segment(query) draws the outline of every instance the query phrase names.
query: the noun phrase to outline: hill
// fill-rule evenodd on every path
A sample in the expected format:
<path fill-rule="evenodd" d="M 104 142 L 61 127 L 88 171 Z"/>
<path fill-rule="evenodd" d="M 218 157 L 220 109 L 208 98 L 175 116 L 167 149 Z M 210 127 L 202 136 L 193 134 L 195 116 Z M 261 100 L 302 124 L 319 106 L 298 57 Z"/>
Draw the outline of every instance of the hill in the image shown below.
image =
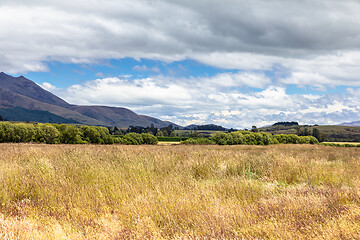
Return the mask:
<path fill-rule="evenodd" d="M 42 88 L 32 81 L 22 76 L 18 77 L 13 77 L 2 72 L 0 74 L 0 108 L 4 116 L 7 120 L 22 121 L 30 121 L 43 122 L 47 119 L 52 122 L 61 123 L 77 123 L 89 125 L 125 127 L 134 126 L 141 126 L 146 127 L 152 124 L 156 127 L 164 127 L 170 125 L 179 126 L 170 122 L 143 115 L 139 115 L 128 109 L 124 108 L 101 106 L 84 106 L 72 105 L 60 98 Z"/>
<path fill-rule="evenodd" d="M 360 127 L 345 126 L 323 125 L 311 125 L 313 126 L 305 125 L 294 125 L 290 126 L 282 125 L 272 125 L 274 126 L 258 128 L 260 132 L 265 132 L 275 134 L 298 134 L 298 129 L 302 130 L 307 129 L 312 132 L 314 128 L 318 129 L 323 136 L 325 141 L 334 142 L 360 142 Z"/>
<path fill-rule="evenodd" d="M 339 126 L 349 126 L 360 127 L 360 121 L 356 121 L 352 122 L 339 124 Z"/>

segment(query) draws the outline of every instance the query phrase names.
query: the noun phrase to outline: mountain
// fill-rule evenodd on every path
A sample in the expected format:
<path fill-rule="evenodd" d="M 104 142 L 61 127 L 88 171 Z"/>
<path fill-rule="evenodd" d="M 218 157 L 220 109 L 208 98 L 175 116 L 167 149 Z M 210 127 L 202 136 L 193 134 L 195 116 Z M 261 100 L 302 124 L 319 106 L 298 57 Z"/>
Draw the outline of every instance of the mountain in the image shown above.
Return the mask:
<path fill-rule="evenodd" d="M 360 127 L 360 121 L 353 121 L 355 122 L 351 122 L 338 124 L 338 126 L 347 126 Z"/>
<path fill-rule="evenodd" d="M 2 72 L 0 74 L 0 113 L 5 119 L 15 121 L 24 121 L 47 122 L 68 123 L 78 123 L 90 125 L 126 127 L 133 126 L 141 126 L 146 127 L 152 124 L 156 127 L 164 127 L 170 125 L 179 126 L 167 121 L 163 121 L 155 118 L 143 115 L 139 115 L 128 109 L 124 108 L 101 106 L 84 106 L 72 105 L 53 94 L 45 90 L 32 81 L 22 76 L 18 77 L 13 77 Z"/>
<path fill-rule="evenodd" d="M 65 107 L 69 106 L 69 104 L 60 98 L 49 92 L 43 89 L 38 85 L 22 76 L 18 77 L 13 77 L 2 72 L 0 74 L 0 88 L 4 90 L 8 90 L 9 92 L 21 95 L 36 100 L 40 102 L 54 105 L 58 106 Z"/>

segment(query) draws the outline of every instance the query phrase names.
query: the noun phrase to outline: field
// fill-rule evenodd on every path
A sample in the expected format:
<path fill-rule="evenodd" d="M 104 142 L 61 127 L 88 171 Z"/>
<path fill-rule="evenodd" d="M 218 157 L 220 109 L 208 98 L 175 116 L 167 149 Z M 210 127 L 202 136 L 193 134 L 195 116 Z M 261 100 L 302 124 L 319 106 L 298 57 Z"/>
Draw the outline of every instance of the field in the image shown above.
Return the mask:
<path fill-rule="evenodd" d="M 360 144 L 359 142 L 322 142 L 325 144 L 331 144 L 344 145 L 349 144 L 350 145 L 359 146 Z"/>
<path fill-rule="evenodd" d="M 309 145 L 231 146 L 174 146 L 74 145 L 10 144 L 0 144 L 0 239 L 355 239 L 360 239 L 360 149 Z"/>

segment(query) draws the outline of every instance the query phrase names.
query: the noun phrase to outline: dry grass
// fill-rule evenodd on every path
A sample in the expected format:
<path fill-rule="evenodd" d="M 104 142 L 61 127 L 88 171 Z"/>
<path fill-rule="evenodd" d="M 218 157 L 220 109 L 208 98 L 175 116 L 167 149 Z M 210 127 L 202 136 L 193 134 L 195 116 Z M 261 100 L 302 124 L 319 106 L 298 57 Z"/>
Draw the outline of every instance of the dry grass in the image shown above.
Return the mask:
<path fill-rule="evenodd" d="M 0 239 L 352 239 L 360 238 L 360 148 L 341 148 L 322 146 L 290 145 L 255 146 L 121 146 L 0 144 Z"/>
<path fill-rule="evenodd" d="M 329 144 L 334 144 L 343 145 L 347 144 L 354 145 L 360 145 L 360 143 L 358 142 L 324 142 L 322 143 Z"/>

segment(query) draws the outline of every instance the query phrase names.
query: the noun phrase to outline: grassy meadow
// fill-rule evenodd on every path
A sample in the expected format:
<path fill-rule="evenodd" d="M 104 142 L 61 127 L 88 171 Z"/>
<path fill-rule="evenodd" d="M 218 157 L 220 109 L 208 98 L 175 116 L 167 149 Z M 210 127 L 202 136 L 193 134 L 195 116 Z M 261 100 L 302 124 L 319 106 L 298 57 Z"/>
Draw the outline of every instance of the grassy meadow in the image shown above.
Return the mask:
<path fill-rule="evenodd" d="M 55 145 L 33 144 L 0 144 L 0 239 L 355 239 L 360 237 L 360 149 L 310 145 L 228 146 L 157 145 L 153 146 L 103 145 Z"/>

